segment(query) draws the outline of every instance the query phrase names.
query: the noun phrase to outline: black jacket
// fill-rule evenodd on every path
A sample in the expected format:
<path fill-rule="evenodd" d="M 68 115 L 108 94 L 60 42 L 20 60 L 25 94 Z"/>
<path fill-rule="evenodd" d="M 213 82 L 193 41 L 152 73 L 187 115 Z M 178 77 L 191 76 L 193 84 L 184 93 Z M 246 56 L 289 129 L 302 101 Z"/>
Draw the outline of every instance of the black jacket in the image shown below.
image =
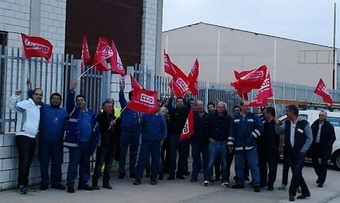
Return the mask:
<path fill-rule="evenodd" d="M 208 138 L 211 138 L 217 141 L 227 141 L 228 139 L 231 121 L 231 116 L 228 115 L 227 112 L 224 112 L 223 116 L 219 116 L 216 111 L 214 113 L 210 113 L 207 117 L 205 124 L 205 132 Z"/>
<path fill-rule="evenodd" d="M 275 128 L 275 122 L 273 119 L 271 122 L 267 122 L 267 120 L 264 124 L 264 129 L 263 134 L 259 137 L 257 141 L 258 145 L 258 150 L 263 152 L 278 153 L 279 144 L 280 140 L 280 135 L 276 133 Z"/>
<path fill-rule="evenodd" d="M 172 105 L 173 97 L 170 97 L 167 108 L 168 108 L 169 112 L 170 120 L 168 128 L 169 128 L 169 132 L 170 134 L 174 134 L 178 136 L 181 134 L 187 118 L 191 107 L 190 108 L 190 103 L 187 103 L 184 107 L 180 108 L 174 108 Z"/>
<path fill-rule="evenodd" d="M 320 137 L 320 141 L 321 153 L 324 158 L 329 159 L 330 159 L 331 156 L 333 143 L 335 142 L 336 138 L 335 134 L 334 127 L 330 122 L 326 120 L 322 126 L 321 129 Z M 317 150 L 318 149 L 314 148 L 318 132 L 319 128 L 319 119 L 318 119 L 311 125 L 313 136 L 313 140 L 311 150 L 310 152 L 313 153 L 313 150 Z"/>
<path fill-rule="evenodd" d="M 208 138 L 205 133 L 205 122 L 208 115 L 208 113 L 204 112 L 205 113 L 201 116 L 196 112 L 194 112 L 194 133 L 191 137 L 192 140 L 208 140 Z"/>
<path fill-rule="evenodd" d="M 96 117 L 99 128 L 100 134 L 100 141 L 101 145 L 99 146 L 109 146 L 113 145 L 117 143 L 119 138 L 119 131 L 117 126 L 119 125 L 119 119 L 116 120 L 117 124 L 114 126 L 110 127 L 109 122 L 117 118 L 112 114 L 109 114 L 109 115 L 104 112 L 101 113 L 96 116 L 98 117 Z"/>

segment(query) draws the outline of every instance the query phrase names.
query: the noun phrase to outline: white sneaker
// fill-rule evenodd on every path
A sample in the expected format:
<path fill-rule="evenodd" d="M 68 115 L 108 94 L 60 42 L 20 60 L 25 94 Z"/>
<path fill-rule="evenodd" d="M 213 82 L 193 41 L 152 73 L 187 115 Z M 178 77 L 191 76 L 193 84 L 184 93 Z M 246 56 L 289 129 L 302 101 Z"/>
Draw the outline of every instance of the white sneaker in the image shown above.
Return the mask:
<path fill-rule="evenodd" d="M 285 184 L 281 184 L 278 188 L 278 190 L 285 190 L 286 189 L 286 185 Z"/>
<path fill-rule="evenodd" d="M 210 186 L 210 182 L 208 181 L 204 181 L 203 184 L 205 187 L 209 187 Z"/>
<path fill-rule="evenodd" d="M 222 187 L 227 188 L 229 187 L 229 183 L 227 182 L 223 182 L 221 185 Z"/>

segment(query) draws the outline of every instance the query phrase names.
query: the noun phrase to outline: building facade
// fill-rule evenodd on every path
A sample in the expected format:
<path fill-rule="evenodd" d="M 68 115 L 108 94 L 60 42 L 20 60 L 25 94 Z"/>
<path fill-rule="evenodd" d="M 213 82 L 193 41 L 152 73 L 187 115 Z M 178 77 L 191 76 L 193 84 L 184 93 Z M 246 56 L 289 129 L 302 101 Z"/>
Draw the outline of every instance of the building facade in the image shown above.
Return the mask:
<path fill-rule="evenodd" d="M 181 68 L 186 74 L 189 73 L 195 59 L 198 58 L 200 63 L 200 69 L 199 80 L 207 82 L 229 83 L 235 79 L 233 71 L 238 71 L 260 67 L 262 65 L 267 65 L 271 74 L 272 80 L 278 82 L 282 82 L 301 85 L 315 86 L 322 77 L 328 88 L 332 88 L 333 56 L 333 48 L 331 47 L 293 40 L 230 28 L 204 23 L 199 23 L 162 32 L 162 47 L 166 52 L 170 54 L 171 60 Z M 339 81 L 338 76 L 339 63 L 337 61 L 335 83 Z M 338 61 L 338 56 L 335 60 Z"/>

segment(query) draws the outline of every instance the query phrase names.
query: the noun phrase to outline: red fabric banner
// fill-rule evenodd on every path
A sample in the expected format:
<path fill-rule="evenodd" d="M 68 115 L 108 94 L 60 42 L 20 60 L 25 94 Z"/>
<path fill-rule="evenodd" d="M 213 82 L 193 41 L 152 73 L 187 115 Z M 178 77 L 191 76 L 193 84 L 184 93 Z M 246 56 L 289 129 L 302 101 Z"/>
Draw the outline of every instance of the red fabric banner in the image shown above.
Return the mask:
<path fill-rule="evenodd" d="M 193 96 L 199 95 L 198 94 L 198 90 L 199 92 L 197 78 L 198 78 L 199 72 L 199 63 L 197 59 L 196 59 L 192 68 L 191 69 L 191 70 L 188 76 L 188 86 Z"/>
<path fill-rule="evenodd" d="M 142 89 L 142 87 L 130 73 L 130 77 L 132 89 L 138 91 Z"/>
<path fill-rule="evenodd" d="M 125 76 L 126 74 L 125 70 L 122 63 L 120 56 L 116 47 L 113 41 L 111 41 L 111 49 L 113 52 L 113 56 L 111 58 L 110 62 L 111 68 L 111 72 L 120 74 L 121 76 Z"/>
<path fill-rule="evenodd" d="M 320 79 L 314 91 L 314 93 L 322 97 L 323 101 L 332 105 L 333 104 L 333 100 L 332 97 L 328 91 L 324 82 L 321 78 Z"/>
<path fill-rule="evenodd" d="M 24 51 L 25 57 L 28 59 L 32 57 L 42 57 L 46 59 L 49 62 L 50 59 L 52 54 L 53 46 L 49 41 L 40 37 L 28 36 L 22 33 L 21 34 Z"/>
<path fill-rule="evenodd" d="M 191 108 L 187 118 L 181 134 L 179 138 L 179 141 L 181 141 L 186 138 L 190 138 L 191 134 L 192 136 L 194 132 L 194 112 L 193 108 Z"/>
<path fill-rule="evenodd" d="M 176 74 L 176 70 L 174 69 L 178 66 L 174 67 L 173 65 L 174 65 L 171 61 L 169 56 L 165 51 L 164 49 L 164 71 L 174 77 Z"/>
<path fill-rule="evenodd" d="M 84 71 L 84 65 L 86 65 L 90 60 L 90 55 L 88 47 L 87 39 L 85 35 L 83 38 L 82 48 L 81 59 L 81 73 L 85 72 Z"/>
<path fill-rule="evenodd" d="M 107 60 L 113 56 L 113 52 L 108 41 L 104 38 L 100 37 L 99 40 L 97 47 L 96 53 L 94 59 L 94 66 L 97 70 L 102 71 L 109 71 L 111 70 L 107 65 L 106 59 Z"/>
<path fill-rule="evenodd" d="M 157 103 L 158 92 L 156 91 L 147 90 L 142 88 L 143 89 L 135 90 L 134 88 L 133 93 L 132 100 L 127 104 L 127 108 L 140 112 L 152 114 L 157 112 L 158 110 L 158 101 Z"/>

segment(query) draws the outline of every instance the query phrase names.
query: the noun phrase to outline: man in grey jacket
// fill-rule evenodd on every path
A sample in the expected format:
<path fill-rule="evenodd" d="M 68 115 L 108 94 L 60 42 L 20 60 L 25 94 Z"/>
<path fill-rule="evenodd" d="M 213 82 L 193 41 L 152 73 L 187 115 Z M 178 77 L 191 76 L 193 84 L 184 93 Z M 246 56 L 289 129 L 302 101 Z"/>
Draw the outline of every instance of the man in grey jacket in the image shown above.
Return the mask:
<path fill-rule="evenodd" d="M 285 111 L 288 118 L 280 127 L 279 122 L 277 118 L 275 118 L 275 130 L 277 134 L 285 134 L 285 140 L 284 151 L 287 153 L 287 157 L 291 166 L 293 175 L 291 181 L 289 189 L 289 201 L 295 201 L 296 192 L 298 187 L 301 187 L 302 194 L 296 198 L 299 199 L 304 199 L 311 195 L 306 183 L 302 175 L 302 171 L 304 164 L 306 153 L 310 146 L 313 140 L 312 135 L 312 131 L 310 125 L 306 120 L 298 118 L 298 108 L 294 105 L 287 105 Z"/>

